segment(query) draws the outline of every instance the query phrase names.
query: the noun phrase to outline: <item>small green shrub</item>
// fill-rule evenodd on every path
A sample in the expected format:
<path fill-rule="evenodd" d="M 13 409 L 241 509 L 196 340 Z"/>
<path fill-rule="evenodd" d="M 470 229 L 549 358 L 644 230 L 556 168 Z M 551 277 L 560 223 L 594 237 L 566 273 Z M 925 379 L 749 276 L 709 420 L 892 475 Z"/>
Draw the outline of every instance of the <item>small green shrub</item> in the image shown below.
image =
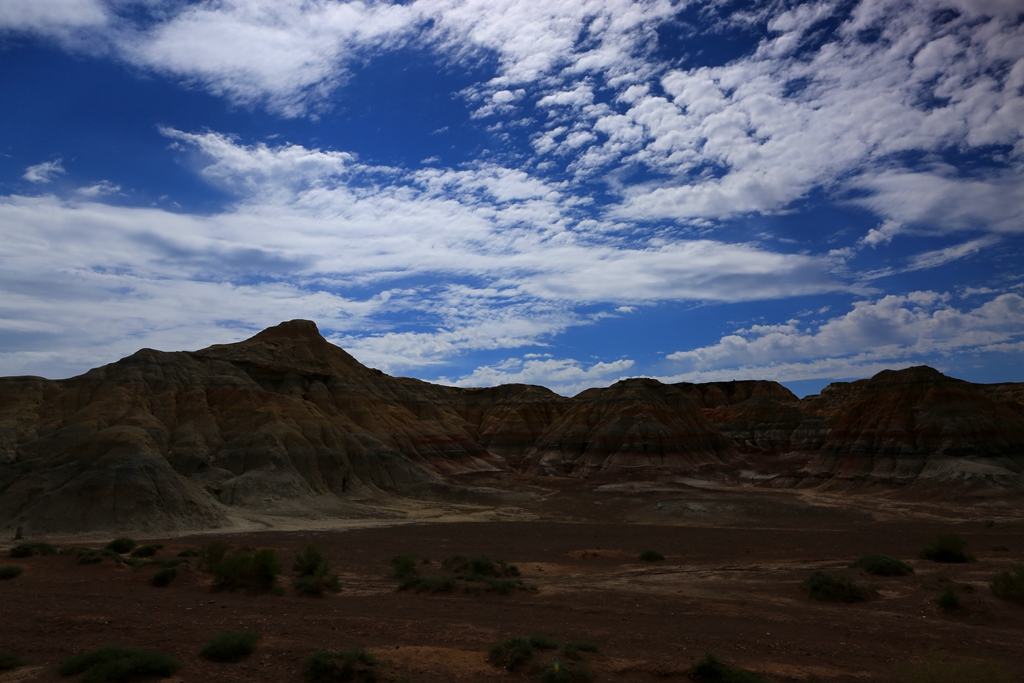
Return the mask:
<path fill-rule="evenodd" d="M 357 680 L 371 683 L 376 680 L 375 672 L 373 667 L 377 664 L 377 659 L 360 649 L 332 653 L 328 651 L 321 651 L 306 659 L 303 663 L 301 668 L 303 679 L 308 683 L 329 683 L 335 681 L 346 681 Z"/>
<path fill-rule="evenodd" d="M 199 553 L 200 563 L 200 567 L 212 571 L 225 557 L 229 548 L 228 544 L 221 540 L 217 540 L 207 544 L 203 544 Z"/>
<path fill-rule="evenodd" d="M 298 572 L 300 576 L 312 576 L 323 563 L 329 563 L 327 559 L 315 544 L 308 544 L 302 553 L 296 553 L 293 565 L 293 571 Z"/>
<path fill-rule="evenodd" d="M 996 545 L 992 547 L 992 551 L 1000 552 L 1004 552 L 1009 550 L 1008 546 L 1002 545 Z"/>
<path fill-rule="evenodd" d="M 107 681 L 129 681 L 132 677 L 157 676 L 169 676 L 179 670 L 181 665 L 178 661 L 164 654 L 149 650 L 124 648 L 117 646 L 106 646 L 74 656 L 61 662 L 59 669 L 61 675 L 81 674 L 81 683 L 103 683 Z"/>
<path fill-rule="evenodd" d="M 394 577 L 404 581 L 417 576 L 416 556 L 409 554 L 396 555 L 391 560 L 391 564 L 394 570 Z"/>
<path fill-rule="evenodd" d="M 177 569 L 174 567 L 170 567 L 159 570 L 151 579 L 151 584 L 155 587 L 167 587 L 177 576 Z"/>
<path fill-rule="evenodd" d="M 81 565 L 95 564 L 101 562 L 103 556 L 98 550 L 92 549 L 94 550 L 84 550 L 80 552 L 77 559 L 77 563 Z"/>
<path fill-rule="evenodd" d="M 26 661 L 22 658 L 12 653 L 0 652 L 0 671 L 8 670 L 25 665 Z"/>
<path fill-rule="evenodd" d="M 137 544 L 135 540 L 127 537 L 119 537 L 108 543 L 104 548 L 120 554 L 128 553 L 135 548 Z"/>
<path fill-rule="evenodd" d="M 256 631 L 243 631 L 241 632 L 228 632 L 214 637 L 203 647 L 200 653 L 206 659 L 217 662 L 239 662 L 254 651 L 261 634 Z"/>
<path fill-rule="evenodd" d="M 140 558 L 146 558 L 154 556 L 158 551 L 163 549 L 163 544 L 155 544 L 153 545 L 146 545 L 135 548 L 131 553 L 131 557 Z"/>
<path fill-rule="evenodd" d="M 853 602 L 866 601 L 869 596 L 868 588 L 856 583 L 848 576 L 842 574 L 832 575 L 816 570 L 802 585 L 805 590 L 813 599 L 844 602 Z"/>
<path fill-rule="evenodd" d="M 949 659 L 939 654 L 935 654 L 925 659 L 900 663 L 895 667 L 901 683 L 1009 683 L 1010 679 L 1002 667 L 993 662 L 963 658 Z"/>
<path fill-rule="evenodd" d="M 186 558 L 170 558 L 163 560 L 152 560 L 144 562 L 143 566 L 151 564 L 158 564 L 162 567 L 167 568 L 174 568 L 181 564 L 189 565 L 189 560 Z"/>
<path fill-rule="evenodd" d="M 555 662 L 543 669 L 540 677 L 541 683 L 585 683 L 592 680 L 592 676 L 590 672 L 585 669 L 567 666 L 558 662 Z"/>
<path fill-rule="evenodd" d="M 23 573 L 23 568 L 15 565 L 6 566 L 0 567 L 0 580 L 5 580 L 12 579 Z"/>
<path fill-rule="evenodd" d="M 304 576 L 298 577 L 292 581 L 292 587 L 297 593 L 314 596 L 322 595 L 324 591 L 337 592 L 341 592 L 341 586 L 339 581 L 337 575 L 326 575 L 321 577 L 313 576 Z"/>
<path fill-rule="evenodd" d="M 331 564 L 315 545 L 309 544 L 303 554 L 297 554 L 292 568 L 301 575 L 292 582 L 293 588 L 299 593 L 309 595 L 320 595 L 326 590 L 333 592 L 339 592 L 341 588 L 337 574 L 332 572 Z"/>
<path fill-rule="evenodd" d="M 410 588 L 414 588 L 417 593 L 424 592 L 430 593 L 449 592 L 454 588 L 456 581 L 455 577 L 448 576 L 424 578 L 416 577 L 406 580 L 398 587 L 402 590 Z"/>
<path fill-rule="evenodd" d="M 446 558 L 442 562 L 442 566 L 452 571 L 459 572 L 454 576 L 430 577 L 419 577 L 415 557 L 411 555 L 397 555 L 391 561 L 395 577 L 401 579 L 399 590 L 414 589 L 418 592 L 444 592 L 452 590 L 458 581 L 466 582 L 465 589 L 466 593 L 479 593 L 486 590 L 505 595 L 516 589 L 523 590 L 537 590 L 524 584 L 523 580 L 506 578 L 520 576 L 520 571 L 516 565 L 511 565 L 502 560 L 495 560 L 482 556 L 469 559 L 458 555 Z"/>
<path fill-rule="evenodd" d="M 182 551 L 178 553 L 177 557 L 182 558 L 199 557 L 201 553 L 196 549 L 189 548 Z"/>
<path fill-rule="evenodd" d="M 226 556 L 213 566 L 214 580 L 214 586 L 231 590 L 238 588 L 246 588 L 258 590 L 270 590 L 275 587 L 275 583 L 282 570 L 282 566 L 273 549 L 261 549 L 252 554 L 239 551 Z"/>
<path fill-rule="evenodd" d="M 976 559 L 967 549 L 967 542 L 958 535 L 950 533 L 937 536 L 930 546 L 920 553 L 921 557 L 935 562 L 956 563 L 972 562 Z"/>
<path fill-rule="evenodd" d="M 665 559 L 665 555 L 655 550 L 649 549 L 644 551 L 639 555 L 639 559 L 646 562 L 660 561 Z"/>
<path fill-rule="evenodd" d="M 102 561 L 103 557 L 110 557 L 115 563 L 127 563 L 135 566 L 139 563 L 134 560 L 130 560 L 108 546 L 101 549 L 91 549 L 83 548 L 78 550 L 78 564 L 86 565 L 98 563 Z"/>
<path fill-rule="evenodd" d="M 446 558 L 442 562 L 442 566 L 461 575 L 467 575 L 477 577 L 491 577 L 502 578 L 519 576 L 520 572 L 517 566 L 508 564 L 503 560 L 494 561 L 486 556 L 480 556 L 468 559 L 462 556 L 458 555 Z"/>
<path fill-rule="evenodd" d="M 958 610 L 961 606 L 959 597 L 954 587 L 952 586 L 948 586 L 940 596 L 937 601 L 938 605 L 945 611 L 949 612 Z"/>
<path fill-rule="evenodd" d="M 563 654 L 565 658 L 575 661 L 582 659 L 580 652 L 596 653 L 600 650 L 597 645 L 589 642 L 570 641 L 563 644 Z"/>
<path fill-rule="evenodd" d="M 913 568 L 900 560 L 886 555 L 878 554 L 868 554 L 858 559 L 848 566 L 852 568 L 862 568 L 869 574 L 888 577 L 909 575 L 914 572 Z"/>
<path fill-rule="evenodd" d="M 558 643 L 549 637 L 541 635 L 531 635 L 528 640 L 532 648 L 541 650 L 554 649 L 558 649 Z"/>
<path fill-rule="evenodd" d="M 37 542 L 35 543 L 24 543 L 13 547 L 10 551 L 10 557 L 15 558 L 23 558 L 35 555 L 48 556 L 57 554 L 57 550 L 52 544 Z"/>
<path fill-rule="evenodd" d="M 996 574 L 993 578 L 990 584 L 990 589 L 993 595 L 1000 598 L 1010 600 L 1018 603 L 1024 605 L 1024 563 L 1013 565 L 1010 570 L 1005 570 Z"/>
<path fill-rule="evenodd" d="M 488 660 L 493 664 L 504 668 L 513 672 L 518 666 L 529 660 L 533 652 L 533 647 L 528 638 L 517 636 L 509 638 L 494 645 L 490 650 Z"/>
<path fill-rule="evenodd" d="M 725 665 L 714 653 L 708 650 L 702 659 L 692 665 L 690 672 L 692 678 L 707 683 L 770 683 L 770 682 L 746 670 Z"/>

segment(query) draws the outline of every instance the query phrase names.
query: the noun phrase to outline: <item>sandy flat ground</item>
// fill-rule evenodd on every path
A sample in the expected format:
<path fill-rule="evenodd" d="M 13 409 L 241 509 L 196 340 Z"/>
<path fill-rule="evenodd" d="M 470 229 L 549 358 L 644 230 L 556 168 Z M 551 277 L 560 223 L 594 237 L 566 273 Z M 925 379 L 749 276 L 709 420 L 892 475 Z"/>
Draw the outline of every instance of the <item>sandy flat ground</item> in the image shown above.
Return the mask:
<path fill-rule="evenodd" d="M 366 515 L 347 519 L 315 519 L 252 514 L 240 516 L 233 530 L 136 539 L 163 543 L 162 559 L 220 537 L 236 548 L 274 548 L 285 562 L 287 586 L 293 552 L 316 543 L 334 564 L 345 590 L 322 598 L 213 590 L 209 574 L 185 566 L 167 589 L 148 583 L 157 566 L 135 570 L 106 561 L 80 566 L 73 555 L 0 560 L 26 568 L 22 576 L 0 583 L 0 651 L 18 652 L 30 665 L 0 675 L 0 682 L 58 681 L 57 664 L 72 653 L 108 644 L 157 649 L 177 657 L 184 665 L 173 681 L 300 681 L 299 664 L 316 650 L 362 647 L 379 657 L 378 680 L 422 682 L 540 680 L 533 666 L 509 674 L 485 661 L 490 645 L 509 636 L 534 634 L 597 643 L 601 652 L 584 657 L 595 681 L 684 681 L 688 667 L 709 648 L 726 661 L 779 681 L 896 681 L 896 663 L 937 653 L 998 661 L 1014 680 L 1024 680 L 1024 607 L 992 597 L 987 584 L 994 573 L 1024 559 L 1024 523 L 1012 501 L 986 506 L 938 501 L 909 503 L 867 496 L 854 499 L 679 482 L 590 485 L 522 482 L 513 490 L 502 483 L 479 481 L 457 490 L 422 491 L 419 500 L 365 501 Z M 399 591 L 388 561 L 397 554 L 415 554 L 425 575 L 440 574 L 443 557 L 484 555 L 517 564 L 530 590 L 504 595 L 455 591 L 435 594 Z M 840 604 L 811 601 L 799 585 L 814 571 L 845 572 L 875 586 L 876 596 L 868 603 Z M 257 629 L 264 635 L 255 653 L 241 664 L 212 664 L 197 655 L 207 639 L 223 631 Z M 936 534 L 954 532 L 966 539 L 979 561 L 967 564 L 936 564 L 916 557 Z M 846 565 L 871 551 L 907 560 L 915 574 L 893 578 L 869 577 Z M 940 610 L 935 601 L 949 584 L 957 590 L 964 608 L 952 614 Z M 46 538 L 57 545 L 95 545 L 109 537 Z M 649 563 L 637 559 L 643 549 L 657 549 L 666 559 Z M 559 656 L 551 652 L 538 655 L 538 663 Z"/>

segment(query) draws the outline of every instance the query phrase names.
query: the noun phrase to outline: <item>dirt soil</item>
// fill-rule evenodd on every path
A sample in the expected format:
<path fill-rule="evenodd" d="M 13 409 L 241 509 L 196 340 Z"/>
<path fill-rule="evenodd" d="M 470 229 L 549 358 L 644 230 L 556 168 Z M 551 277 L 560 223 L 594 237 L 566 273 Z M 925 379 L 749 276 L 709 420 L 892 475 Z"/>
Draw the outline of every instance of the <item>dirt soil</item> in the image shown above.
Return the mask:
<path fill-rule="evenodd" d="M 273 548 L 286 566 L 280 585 L 290 586 L 292 555 L 312 542 L 321 548 L 340 575 L 343 592 L 323 597 L 213 590 L 211 576 L 192 561 L 166 589 L 149 584 L 157 565 L 134 569 L 107 560 L 80 566 L 73 554 L 11 559 L 3 545 L 0 565 L 19 564 L 25 573 L 0 583 L 0 651 L 20 654 L 29 664 L 0 674 L 0 683 L 62 680 L 57 664 L 74 653 L 110 644 L 159 650 L 180 659 L 183 667 L 170 681 L 301 681 L 300 663 L 316 651 L 364 648 L 378 658 L 377 681 L 540 681 L 539 665 L 563 660 L 559 651 L 539 651 L 531 662 L 511 673 L 487 663 L 487 652 L 493 644 L 510 636 L 538 634 L 560 641 L 590 641 L 601 649 L 582 658 L 594 681 L 686 681 L 688 668 L 710 648 L 726 663 L 749 669 L 772 681 L 898 681 L 896 664 L 926 656 L 968 657 L 998 662 L 1013 680 L 1024 680 L 1024 606 L 992 597 L 987 585 L 993 574 L 1024 559 L 1024 521 L 1006 507 L 895 504 L 882 497 L 843 498 L 687 483 L 589 485 L 532 481 L 508 491 L 499 482 L 476 481 L 458 491 L 425 491 L 418 503 L 394 503 L 383 520 L 293 520 L 276 528 L 137 540 L 166 546 L 156 557 L 167 559 L 220 537 L 234 548 Z M 441 560 L 451 555 L 486 556 L 516 564 L 528 589 L 505 594 L 465 591 L 461 583 L 448 593 L 400 592 L 388 561 L 397 554 L 415 554 L 425 577 L 442 575 Z M 811 600 L 800 585 L 815 570 L 846 573 L 875 587 L 875 597 L 866 603 L 844 604 Z M 263 636 L 255 652 L 239 664 L 215 664 L 202 659 L 197 652 L 214 634 L 257 629 Z M 917 554 L 939 533 L 962 535 L 978 560 L 969 564 L 941 564 L 919 559 Z M 886 553 L 910 563 L 916 572 L 906 577 L 871 577 L 846 565 L 866 553 Z M 959 593 L 961 609 L 946 613 L 935 602 L 948 585 Z M 102 539 L 79 538 L 25 539 L 97 547 Z M 664 561 L 644 562 L 637 558 L 646 548 L 664 553 Z"/>

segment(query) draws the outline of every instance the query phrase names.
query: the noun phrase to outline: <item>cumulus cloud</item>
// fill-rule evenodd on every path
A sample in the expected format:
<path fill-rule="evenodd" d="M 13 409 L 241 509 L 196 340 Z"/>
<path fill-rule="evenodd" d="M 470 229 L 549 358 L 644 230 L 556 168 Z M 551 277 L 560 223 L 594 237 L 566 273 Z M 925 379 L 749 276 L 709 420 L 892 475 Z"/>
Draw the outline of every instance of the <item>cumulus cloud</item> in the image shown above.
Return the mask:
<path fill-rule="evenodd" d="M 851 200 L 872 210 L 890 225 L 925 225 L 934 230 L 1020 230 L 1024 179 L 1013 169 L 992 172 L 988 177 L 966 177 L 952 169 L 909 168 L 900 158 L 908 153 L 1024 154 L 1024 30 L 1010 0 L 867 0 L 857 3 L 812 2 L 789 6 L 767 1 L 737 13 L 729 3 L 704 3 L 700 14 L 724 31 L 762 21 L 768 33 L 754 51 L 723 65 L 683 68 L 657 59 L 658 33 L 687 4 L 668 0 L 599 0 L 540 4 L 527 0 L 416 0 L 404 4 L 291 0 L 238 0 L 228 3 L 154 3 L 144 26 L 125 13 L 112 22 L 107 17 L 127 7 L 90 0 L 11 1 L 0 12 L 0 24 L 41 31 L 70 23 L 92 26 L 112 48 L 135 65 L 183 78 L 238 103 L 262 104 L 285 116 L 298 116 L 329 105 L 329 95 L 347 79 L 350 65 L 401 46 L 415 45 L 447 63 L 478 63 L 483 55 L 495 57 L 494 76 L 465 90 L 479 117 L 541 112 L 550 117 L 548 130 L 534 137 L 534 153 L 557 160 L 578 178 L 618 178 L 607 171 L 640 167 L 656 174 L 650 182 L 613 187 L 622 197 L 612 216 L 619 219 L 713 220 L 781 210 L 818 188 L 851 195 Z M 882 246 L 894 232 L 867 236 L 868 245 Z M 944 7 L 958 11 L 936 21 L 935 12 Z M 606 102 L 594 97 L 601 88 L 615 97 Z"/>
<path fill-rule="evenodd" d="M 134 207 L 116 207 L 92 201 L 110 187 L 98 184 L 72 201 L 52 197 L 7 197 L 0 200 L 0 256 L 5 264 L 3 290 L 21 292 L 0 319 L 33 321 L 62 320 L 64 330 L 83 328 L 90 315 L 109 324 L 94 323 L 97 360 L 110 352 L 102 330 L 119 328 L 137 344 L 139 339 L 155 339 L 153 330 L 171 330 L 175 323 L 195 332 L 196 326 L 164 311 L 185 311 L 183 302 L 167 303 L 184 294 L 188 310 L 201 310 L 207 328 L 220 320 L 243 320 L 247 328 L 308 312 L 363 360 L 390 369 L 430 366 L 468 351 L 538 345 L 571 327 L 590 324 L 594 315 L 577 312 L 582 306 L 618 307 L 655 300 L 737 301 L 839 290 L 844 286 L 828 275 L 829 261 L 707 239 L 641 239 L 626 245 L 561 184 L 493 164 L 480 163 L 459 170 L 431 168 L 409 171 L 363 164 L 349 154 L 288 145 L 244 144 L 229 136 L 211 132 L 196 134 L 167 129 L 164 134 L 206 158 L 200 175 L 237 193 L 237 201 L 223 212 L 205 216 Z M 261 290 L 272 290 L 282 303 L 256 315 L 250 304 Z M 421 320 L 415 333 L 403 330 L 397 321 L 408 313 Z M 402 285 L 417 276 L 427 285 Z"/>
<path fill-rule="evenodd" d="M 567 168 L 588 177 L 615 168 L 641 167 L 664 175 L 662 180 L 621 187 L 622 201 L 613 214 L 624 219 L 716 219 L 782 210 L 818 187 L 841 195 L 849 192 L 853 202 L 871 209 L 891 226 L 909 224 L 938 232 L 958 230 L 1021 231 L 1024 181 L 1012 163 L 983 177 L 965 176 L 950 165 L 925 168 L 908 166 L 903 154 L 953 152 L 991 158 L 1024 152 L 1024 26 L 995 5 L 967 10 L 962 3 L 928 2 L 861 2 L 849 9 L 833 3 L 807 3 L 772 17 L 773 4 L 760 7 L 770 32 L 753 53 L 721 66 L 666 70 L 647 84 L 625 83 L 617 101 L 624 106 L 592 105 L 554 117 L 550 135 L 539 137 L 534 147 L 538 154 L 567 154 L 570 150 L 554 131 L 583 127 L 598 137 Z M 577 91 L 554 92 L 541 100 L 545 105 L 563 99 L 583 105 Z M 931 20 L 941 3 L 964 11 L 944 23 Z M 894 231 L 869 235 L 868 245 L 886 244 Z M 824 17 L 841 19 L 839 27 L 830 33 L 819 24 Z M 868 30 L 879 32 L 878 39 L 863 39 Z"/>
<path fill-rule="evenodd" d="M 58 159 L 53 161 L 40 163 L 27 168 L 22 177 L 30 182 L 46 184 L 51 182 L 56 176 L 64 174 L 66 172 L 62 164 L 62 160 Z"/>
<path fill-rule="evenodd" d="M 611 362 L 599 362 L 588 365 L 573 359 L 540 358 L 528 356 L 521 358 L 510 358 L 496 364 L 478 367 L 471 373 L 455 380 L 441 379 L 441 383 L 464 387 L 490 386 L 509 383 L 540 384 L 566 396 L 572 396 L 588 388 L 599 386 L 607 386 L 625 377 L 634 364 L 634 360 L 624 359 Z"/>
<path fill-rule="evenodd" d="M 906 295 L 891 295 L 855 303 L 851 311 L 820 324 L 808 326 L 795 320 L 777 325 L 755 325 L 725 336 L 713 345 L 672 353 L 667 358 L 680 364 L 681 370 L 674 381 L 695 381 L 699 378 L 743 377 L 752 378 L 768 377 L 791 380 L 821 377 L 851 377 L 875 368 L 906 366 L 916 358 L 968 351 L 997 351 L 1014 349 L 1024 338 L 1024 298 L 1014 292 L 1001 294 L 975 308 L 961 310 L 950 304 L 950 294 L 919 290 Z"/>
<path fill-rule="evenodd" d="M 261 104 L 285 116 L 303 115 L 329 105 L 328 96 L 348 79 L 351 65 L 396 47 L 415 44 L 434 51 L 440 60 L 458 64 L 478 60 L 483 53 L 497 57 L 498 73 L 490 82 L 472 88 L 467 95 L 482 102 L 477 115 L 484 116 L 510 111 L 525 92 L 516 86 L 541 82 L 567 70 L 577 75 L 601 74 L 615 79 L 652 71 L 643 58 L 643 46 L 654 42 L 654 25 L 675 13 L 675 3 L 665 0 L 587 0 L 583 2 L 540 4 L 526 0 L 416 0 L 406 3 L 377 3 L 292 0 L 238 0 L 228 3 L 152 3 L 150 23 L 136 26 L 126 12 L 110 23 L 103 5 L 95 0 L 52 0 L 51 5 L 66 4 L 80 23 L 111 24 L 107 31 L 93 36 L 136 65 L 188 80 L 240 104 Z M 9 21 L 45 33 L 66 22 L 54 11 L 36 12 L 38 19 L 21 18 L 34 6 L 49 4 L 15 0 Z"/>

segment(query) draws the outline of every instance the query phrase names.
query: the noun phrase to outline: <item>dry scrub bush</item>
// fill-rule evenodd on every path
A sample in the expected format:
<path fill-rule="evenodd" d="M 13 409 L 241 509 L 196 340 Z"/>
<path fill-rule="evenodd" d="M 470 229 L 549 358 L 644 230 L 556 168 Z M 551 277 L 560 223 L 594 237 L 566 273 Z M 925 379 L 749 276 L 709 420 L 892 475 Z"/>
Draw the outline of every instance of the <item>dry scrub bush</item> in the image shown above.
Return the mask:
<path fill-rule="evenodd" d="M 813 599 L 852 603 L 869 600 L 870 589 L 860 584 L 855 583 L 849 576 L 841 574 L 833 575 L 822 572 L 816 570 L 802 585 L 805 590 Z"/>
<path fill-rule="evenodd" d="M 1013 601 L 1018 603 L 1024 605 L 1024 563 L 1013 565 L 1010 570 L 1005 570 L 996 574 L 993 578 L 990 584 L 990 589 L 993 595 L 1000 598 Z"/>
<path fill-rule="evenodd" d="M 303 553 L 296 555 L 292 570 L 299 572 L 300 576 L 292 581 L 292 585 L 296 592 L 309 595 L 321 595 L 325 589 L 332 592 L 339 592 L 341 588 L 337 574 L 332 572 L 331 564 L 321 552 L 317 546 L 309 543 Z"/>
<path fill-rule="evenodd" d="M 134 677 L 161 676 L 170 676 L 181 668 L 180 662 L 164 654 L 149 650 L 124 648 L 117 646 L 106 646 L 74 656 L 61 662 L 59 669 L 61 675 L 81 674 L 81 683 L 104 683 L 108 681 L 124 682 Z"/>
<path fill-rule="evenodd" d="M 373 668 L 377 663 L 377 659 L 360 649 L 332 653 L 328 651 L 321 651 L 306 659 L 301 666 L 303 679 L 308 683 L 330 683 L 336 681 L 361 681 L 367 683 L 371 683 L 377 679 Z"/>
<path fill-rule="evenodd" d="M 10 551 L 10 557 L 15 558 L 23 558 L 35 555 L 49 556 L 57 554 L 57 549 L 53 546 L 47 543 L 24 543 L 13 547 Z"/>
<path fill-rule="evenodd" d="M 126 537 L 119 537 L 108 543 L 104 548 L 120 554 L 123 554 L 129 552 L 136 547 L 137 543 L 133 539 Z"/>
<path fill-rule="evenodd" d="M 22 658 L 12 653 L 0 652 L 0 671 L 8 670 L 25 665 L 26 661 Z"/>
<path fill-rule="evenodd" d="M 256 590 L 274 590 L 277 578 L 283 569 L 281 563 L 272 549 L 261 549 L 251 554 L 239 551 L 225 556 L 218 562 L 212 566 L 214 577 L 214 586 L 232 591 L 237 588 L 246 588 Z"/>
<path fill-rule="evenodd" d="M 151 578 L 151 584 L 155 587 L 166 587 L 173 580 L 177 577 L 177 569 L 174 567 L 168 567 L 160 570 Z"/>
<path fill-rule="evenodd" d="M 15 578 L 23 573 L 23 568 L 16 565 L 6 566 L 0 567 L 0 580 L 7 580 Z"/>
<path fill-rule="evenodd" d="M 770 683 L 770 682 L 744 669 L 725 665 L 714 653 L 708 650 L 702 659 L 697 662 L 691 667 L 690 674 L 692 678 L 705 683 Z"/>
<path fill-rule="evenodd" d="M 886 555 L 878 554 L 868 554 L 858 559 L 848 566 L 852 568 L 862 568 L 869 574 L 888 577 L 895 576 L 903 576 L 915 572 L 909 565 L 897 559 Z"/>
<path fill-rule="evenodd" d="M 920 553 L 921 557 L 935 562 L 954 563 L 963 563 L 975 561 L 975 557 L 967 549 L 967 542 L 959 536 L 951 533 L 937 536 L 933 541 L 930 546 Z"/>
<path fill-rule="evenodd" d="M 963 658 L 948 659 L 941 655 L 936 654 L 927 658 L 915 661 L 904 662 L 896 666 L 896 670 L 901 683 L 1009 683 L 1010 679 L 1001 666 L 993 662 Z"/>
<path fill-rule="evenodd" d="M 229 632 L 216 636 L 207 643 L 199 653 L 210 661 L 232 663 L 240 661 L 253 652 L 261 635 L 258 631 L 244 631 L 240 632 Z"/>
<path fill-rule="evenodd" d="M 592 680 L 592 674 L 585 669 L 563 664 L 556 662 L 542 669 L 540 679 L 542 683 L 586 683 Z"/>

